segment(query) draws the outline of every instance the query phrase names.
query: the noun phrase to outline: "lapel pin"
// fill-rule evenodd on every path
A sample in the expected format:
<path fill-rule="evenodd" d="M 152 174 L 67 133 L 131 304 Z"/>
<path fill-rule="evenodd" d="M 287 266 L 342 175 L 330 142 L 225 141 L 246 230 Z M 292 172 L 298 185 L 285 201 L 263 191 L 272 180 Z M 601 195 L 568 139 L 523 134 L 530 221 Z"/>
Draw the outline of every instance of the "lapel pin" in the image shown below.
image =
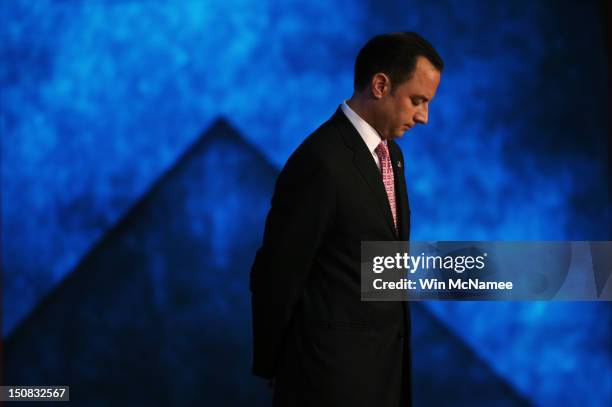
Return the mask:
<path fill-rule="evenodd" d="M 401 161 L 398 161 L 397 163 L 397 167 L 400 168 L 402 167 Z"/>

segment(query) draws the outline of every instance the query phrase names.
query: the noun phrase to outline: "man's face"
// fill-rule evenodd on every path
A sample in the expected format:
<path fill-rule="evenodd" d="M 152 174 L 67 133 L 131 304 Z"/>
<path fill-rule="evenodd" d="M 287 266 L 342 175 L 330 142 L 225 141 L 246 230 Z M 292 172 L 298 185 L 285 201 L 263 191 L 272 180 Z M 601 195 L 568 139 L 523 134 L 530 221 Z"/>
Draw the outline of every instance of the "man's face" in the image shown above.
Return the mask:
<path fill-rule="evenodd" d="M 429 104 L 434 97 L 440 81 L 440 73 L 425 57 L 418 57 L 414 74 L 410 79 L 397 86 L 391 91 L 382 92 L 381 96 L 377 129 L 385 139 L 391 139 L 401 137 L 405 132 L 413 127 L 418 123 L 426 124 L 428 120 L 428 110 Z"/>

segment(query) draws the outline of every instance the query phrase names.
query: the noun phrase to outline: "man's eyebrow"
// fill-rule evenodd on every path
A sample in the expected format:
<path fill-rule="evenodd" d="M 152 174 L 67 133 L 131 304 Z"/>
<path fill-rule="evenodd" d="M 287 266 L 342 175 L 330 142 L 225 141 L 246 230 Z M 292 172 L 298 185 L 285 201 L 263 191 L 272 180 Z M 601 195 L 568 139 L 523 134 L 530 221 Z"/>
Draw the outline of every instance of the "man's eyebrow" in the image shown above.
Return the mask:
<path fill-rule="evenodd" d="M 421 100 L 426 102 L 430 100 L 425 96 L 423 95 L 415 95 L 411 97 L 414 99 L 421 99 Z"/>

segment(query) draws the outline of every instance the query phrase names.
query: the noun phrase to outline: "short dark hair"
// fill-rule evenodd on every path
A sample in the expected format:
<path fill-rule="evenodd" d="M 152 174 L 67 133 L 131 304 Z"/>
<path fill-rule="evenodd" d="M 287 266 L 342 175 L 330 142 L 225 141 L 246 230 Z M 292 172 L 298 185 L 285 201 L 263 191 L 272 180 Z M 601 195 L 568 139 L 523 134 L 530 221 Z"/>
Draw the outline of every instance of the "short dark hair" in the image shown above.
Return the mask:
<path fill-rule="evenodd" d="M 368 85 L 375 74 L 381 72 L 390 76 L 392 89 L 411 78 L 416 67 L 417 58 L 421 56 L 427 58 L 438 71 L 442 72 L 444 64 L 442 59 L 431 44 L 417 33 L 411 32 L 395 32 L 376 36 L 369 40 L 363 47 L 356 58 L 354 76 L 354 90 L 362 90 Z"/>

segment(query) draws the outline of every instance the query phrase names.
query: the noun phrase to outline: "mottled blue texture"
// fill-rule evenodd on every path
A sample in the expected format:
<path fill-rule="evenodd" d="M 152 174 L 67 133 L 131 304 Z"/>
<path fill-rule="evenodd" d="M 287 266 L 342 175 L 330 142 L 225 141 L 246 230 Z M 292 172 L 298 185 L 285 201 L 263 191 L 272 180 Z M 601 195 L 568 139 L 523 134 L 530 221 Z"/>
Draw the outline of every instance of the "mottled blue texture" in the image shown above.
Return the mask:
<path fill-rule="evenodd" d="M 347 6 L 343 15 L 331 20 L 327 13 L 332 6 L 323 0 L 298 7 L 283 4 L 212 2 L 95 2 L 36 2 L 14 1 L 7 8 L 3 52 L 2 82 L 7 136 L 3 138 L 3 227 L 6 270 L 5 333 L 60 279 L 176 157 L 214 118 L 224 114 L 265 153 L 280 163 L 301 138 L 318 124 L 350 88 L 352 58 L 359 39 L 349 29 L 360 10 Z M 336 39 L 340 37 L 354 45 L 352 50 Z"/>
<path fill-rule="evenodd" d="M 536 302 L 500 302 L 496 303 L 476 302 L 429 302 L 427 307 L 455 332 L 484 360 L 488 362 L 494 371 L 505 377 L 522 393 L 528 396 L 536 405 L 607 406 L 612 398 L 612 384 L 610 379 L 612 372 L 610 354 L 612 347 L 612 309 L 609 303 L 556 302 L 552 303 Z"/>
<path fill-rule="evenodd" d="M 8 0 L 1 3 L 3 20 L 1 51 L 2 158 L 3 335 L 9 334 L 38 301 L 49 293 L 199 135 L 220 115 L 225 118 L 278 169 L 301 139 L 328 117 L 352 89 L 352 63 L 361 43 L 375 33 L 403 29 L 419 31 L 437 47 L 447 62 L 440 89 L 431 107 L 429 126 L 411 131 L 401 141 L 406 158 L 415 239 L 612 239 L 607 151 L 607 66 L 598 1 L 564 4 L 526 1 L 499 2 L 477 1 L 384 2 L 316 1 L 306 2 L 190 1 L 38 1 Z M 571 404 L 593 406 L 612 397 L 610 349 L 611 308 L 608 304 L 430 303 L 428 307 L 516 389 L 537 405 Z M 231 231 L 224 228 L 233 211 L 249 208 L 247 195 L 204 224 L 194 207 L 192 220 L 183 226 L 196 234 L 213 228 L 225 238 L 211 240 L 211 267 L 227 267 L 232 261 Z M 219 157 L 192 188 L 221 188 L 211 171 L 238 157 L 229 152 Z"/>

